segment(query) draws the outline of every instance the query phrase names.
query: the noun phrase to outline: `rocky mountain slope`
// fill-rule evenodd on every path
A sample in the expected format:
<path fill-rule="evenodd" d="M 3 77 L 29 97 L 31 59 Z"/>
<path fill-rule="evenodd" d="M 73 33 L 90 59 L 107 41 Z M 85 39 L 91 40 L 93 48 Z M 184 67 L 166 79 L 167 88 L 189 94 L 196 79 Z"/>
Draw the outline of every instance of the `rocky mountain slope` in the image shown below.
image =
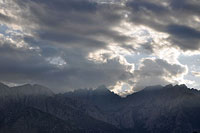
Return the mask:
<path fill-rule="evenodd" d="M 104 86 L 102 86 L 94 90 L 90 89 L 83 89 L 65 93 L 63 94 L 55 94 L 47 88 L 39 85 L 26 85 L 15 87 L 9 87 L 1 83 L 0 86 L 0 113 L 2 114 L 0 117 L 0 132 L 4 133 L 27 132 L 33 133 L 44 132 L 60 133 L 71 132 L 91 132 L 112 133 L 121 132 L 126 133 L 130 132 L 155 133 L 185 133 L 200 132 L 200 92 L 194 89 L 190 89 L 183 85 L 169 85 L 164 87 L 160 86 L 154 86 L 148 87 L 140 91 L 127 96 L 128 97 L 123 98 L 110 91 Z"/>

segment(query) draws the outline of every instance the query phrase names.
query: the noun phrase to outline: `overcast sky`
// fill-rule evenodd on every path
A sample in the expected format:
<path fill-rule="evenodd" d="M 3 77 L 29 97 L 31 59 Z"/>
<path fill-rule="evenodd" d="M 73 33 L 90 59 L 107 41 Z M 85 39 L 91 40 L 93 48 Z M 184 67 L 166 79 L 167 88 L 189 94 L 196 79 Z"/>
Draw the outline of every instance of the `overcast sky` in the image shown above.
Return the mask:
<path fill-rule="evenodd" d="M 66 91 L 81 88 L 94 88 L 101 85 L 105 85 L 117 93 L 123 94 L 138 91 L 147 86 L 153 85 L 180 84 L 185 84 L 189 87 L 200 89 L 200 0 L 0 0 L 0 81 L 11 85 L 29 83 L 34 83 L 41 84 L 54 89 L 56 91 Z"/>

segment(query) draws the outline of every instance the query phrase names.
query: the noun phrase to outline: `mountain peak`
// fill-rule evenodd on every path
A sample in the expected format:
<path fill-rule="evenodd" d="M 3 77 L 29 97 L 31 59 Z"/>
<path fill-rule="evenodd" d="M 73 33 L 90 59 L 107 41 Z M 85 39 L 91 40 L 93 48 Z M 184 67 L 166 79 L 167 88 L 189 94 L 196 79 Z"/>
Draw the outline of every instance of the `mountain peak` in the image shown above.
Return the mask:
<path fill-rule="evenodd" d="M 25 85 L 13 87 L 12 88 L 15 92 L 15 93 L 23 95 L 46 95 L 50 96 L 54 94 L 53 93 L 50 89 L 40 85 L 35 84 L 33 85 L 29 84 L 25 84 Z"/>
<path fill-rule="evenodd" d="M 164 86 L 164 88 L 172 88 L 174 86 L 171 84 L 167 84 L 169 85 Z"/>
<path fill-rule="evenodd" d="M 32 85 L 30 84 L 23 84 L 25 85 L 15 86 L 18 87 L 32 87 Z"/>
<path fill-rule="evenodd" d="M 189 89 L 185 84 L 175 85 L 174 86 L 171 84 L 165 86 L 162 88 L 169 89 Z"/>
<path fill-rule="evenodd" d="M 183 88 L 188 88 L 185 84 L 181 84 L 179 85 L 175 85 L 175 88 L 177 86 Z"/>
<path fill-rule="evenodd" d="M 0 87 L 3 88 L 1 87 L 5 88 L 9 88 L 10 87 L 4 84 L 5 83 L 0 82 Z"/>

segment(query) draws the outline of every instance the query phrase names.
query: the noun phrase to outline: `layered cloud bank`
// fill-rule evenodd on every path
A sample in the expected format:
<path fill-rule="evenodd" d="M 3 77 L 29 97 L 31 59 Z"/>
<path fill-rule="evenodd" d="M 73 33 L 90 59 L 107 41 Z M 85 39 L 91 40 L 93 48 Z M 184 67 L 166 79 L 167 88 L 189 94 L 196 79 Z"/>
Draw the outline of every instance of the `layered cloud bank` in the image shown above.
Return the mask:
<path fill-rule="evenodd" d="M 198 80 L 199 80 L 200 34 L 200 1 L 192 0 L 108 0 L 37 0 L 0 0 L 0 35 L 0 81 L 13 84 L 21 84 L 25 82 L 42 84 L 58 90 L 55 91 L 67 91 L 67 90 L 87 87 L 96 87 L 103 84 L 110 87 L 115 92 L 121 94 L 137 91 L 149 85 L 155 85 L 159 84 L 164 85 L 171 83 L 184 83 L 192 87 L 199 87 Z"/>

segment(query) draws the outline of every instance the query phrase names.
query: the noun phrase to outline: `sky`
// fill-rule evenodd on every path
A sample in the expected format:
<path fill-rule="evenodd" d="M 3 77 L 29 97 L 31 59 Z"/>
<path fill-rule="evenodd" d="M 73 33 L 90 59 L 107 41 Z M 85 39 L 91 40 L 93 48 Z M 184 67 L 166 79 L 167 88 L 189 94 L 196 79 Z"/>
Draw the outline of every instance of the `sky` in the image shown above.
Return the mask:
<path fill-rule="evenodd" d="M 17 85 L 27 83 L 44 85 L 59 92 L 82 88 L 95 88 L 101 85 L 105 85 L 116 93 L 122 95 L 139 91 L 147 86 L 157 85 L 178 84 L 185 84 L 189 87 L 193 88 L 200 89 L 200 0 L 0 0 L 0 81 L 12 85 Z"/>

